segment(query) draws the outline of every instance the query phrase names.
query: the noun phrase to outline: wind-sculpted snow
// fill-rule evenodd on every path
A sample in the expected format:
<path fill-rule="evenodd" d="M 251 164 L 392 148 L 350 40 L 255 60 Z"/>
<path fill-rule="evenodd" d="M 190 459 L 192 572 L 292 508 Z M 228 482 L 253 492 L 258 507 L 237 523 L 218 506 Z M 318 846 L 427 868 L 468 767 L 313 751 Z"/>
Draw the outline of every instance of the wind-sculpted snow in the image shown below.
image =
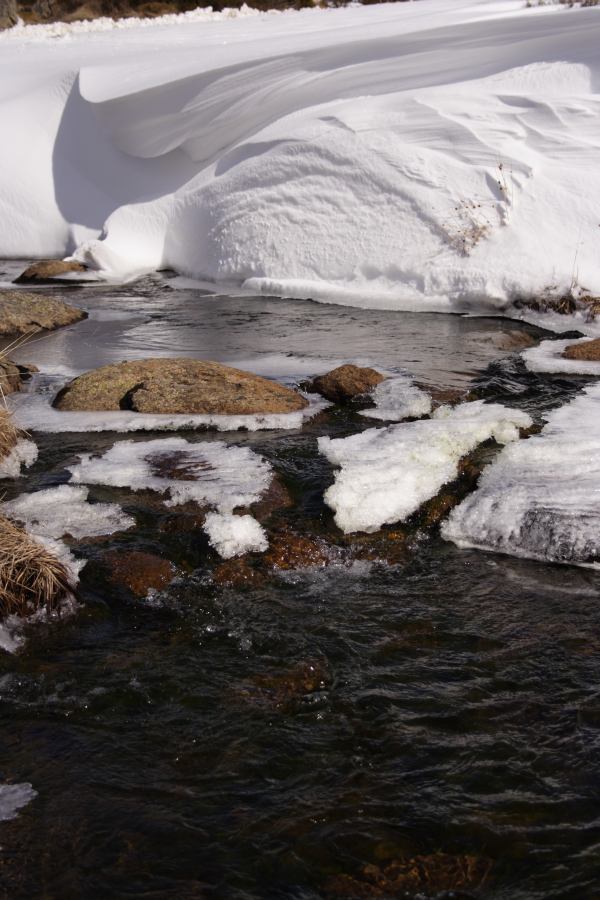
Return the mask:
<path fill-rule="evenodd" d="M 511 300 L 571 281 L 575 256 L 580 282 L 599 294 L 597 196 L 600 190 L 599 60 L 600 18 L 597 10 L 526 10 L 521 0 L 451 2 L 428 0 L 427 4 L 397 4 L 172 25 L 159 24 L 95 34 L 75 34 L 58 44 L 31 36 L 1 38 L 0 97 L 4 128 L 12 137 L 0 147 L 0 207 L 12 223 L 2 236 L 0 254 L 64 254 L 78 245 L 74 255 L 107 278 L 126 278 L 167 265 L 196 278 L 262 292 L 366 306 L 441 310 L 503 308 Z"/>
<path fill-rule="evenodd" d="M 342 439 L 319 438 L 319 449 L 333 465 L 339 467 L 333 485 L 325 492 L 325 501 L 335 513 L 336 524 L 346 533 L 357 531 L 374 532 L 383 525 L 404 521 L 426 501 L 436 495 L 444 484 L 457 478 L 460 459 L 491 437 L 501 444 L 518 439 L 520 428 L 527 428 L 533 423 L 526 413 L 499 405 L 475 401 L 452 408 L 443 405 L 435 411 L 431 419 L 373 429 Z"/>
<path fill-rule="evenodd" d="M 600 385 L 594 385 L 569 404 L 552 413 L 541 434 L 505 448 L 494 463 L 484 471 L 478 489 L 453 511 L 442 529 L 443 536 L 461 547 L 474 547 L 548 561 L 600 566 Z"/>

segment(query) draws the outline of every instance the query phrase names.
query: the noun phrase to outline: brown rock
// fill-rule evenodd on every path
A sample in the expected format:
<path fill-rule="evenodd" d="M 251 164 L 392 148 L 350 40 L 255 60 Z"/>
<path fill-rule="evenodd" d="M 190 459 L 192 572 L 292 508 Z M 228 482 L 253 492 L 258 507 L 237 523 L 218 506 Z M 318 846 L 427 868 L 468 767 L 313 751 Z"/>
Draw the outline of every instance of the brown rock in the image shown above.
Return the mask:
<path fill-rule="evenodd" d="M 32 333 L 42 330 L 51 330 L 72 324 L 87 317 L 87 313 L 80 309 L 69 305 L 60 300 L 41 295 L 14 290 L 0 291 L 0 336 L 8 336 Z"/>
<path fill-rule="evenodd" d="M 82 273 L 87 271 L 87 267 L 79 262 L 60 260 L 40 260 L 30 266 L 14 280 L 17 283 L 52 283 L 58 281 L 65 281 L 72 284 L 76 279 L 63 277 L 73 273 Z"/>
<path fill-rule="evenodd" d="M 564 350 L 562 356 L 567 359 L 585 361 L 600 361 L 600 338 L 569 345 Z"/>
<path fill-rule="evenodd" d="M 464 402 L 467 397 L 468 392 L 468 388 L 443 388 L 432 385 L 418 383 L 417 386 L 428 393 L 430 395 L 434 405 L 453 405 L 459 402 Z"/>
<path fill-rule="evenodd" d="M 8 28 L 14 26 L 17 22 L 19 17 L 17 4 L 16 0 L 0 0 L 0 29 Z"/>
<path fill-rule="evenodd" d="M 317 539 L 299 535 L 290 531 L 284 531 L 271 538 L 269 548 L 263 559 L 264 563 L 267 567 L 286 570 L 299 568 L 318 567 L 326 566 L 330 560 L 327 545 L 323 542 Z"/>
<path fill-rule="evenodd" d="M 167 586 L 176 575 L 176 567 L 169 561 L 153 554 L 141 551 L 110 551 L 102 558 L 110 572 L 109 579 L 113 584 L 126 587 L 133 595 L 139 598 L 145 597 L 150 589 L 159 590 Z"/>
<path fill-rule="evenodd" d="M 281 709 L 287 708 L 305 696 L 324 690 L 331 681 L 331 676 L 325 661 L 318 659 L 307 659 L 300 662 L 287 669 L 266 674 L 257 675 L 244 684 L 236 693 L 246 701 L 259 706 L 270 706 Z"/>
<path fill-rule="evenodd" d="M 447 892 L 477 890 L 488 880 L 493 864 L 490 859 L 468 855 L 453 855 L 439 852 L 432 854 L 394 860 L 384 868 L 374 865 L 366 865 L 358 877 L 343 874 L 333 877 L 326 886 L 326 893 L 330 896 L 349 898 L 402 897 L 434 897 Z"/>
<path fill-rule="evenodd" d="M 326 374 L 315 378 L 308 387 L 311 392 L 315 392 L 335 403 L 344 403 L 355 397 L 369 392 L 380 383 L 385 380 L 385 376 L 371 368 L 363 368 L 348 364 L 339 367 Z"/>
<path fill-rule="evenodd" d="M 239 557 L 224 561 L 217 566 L 213 571 L 212 576 L 214 583 L 220 586 L 237 588 L 254 587 L 258 586 L 264 582 L 264 576 L 250 565 L 245 559 Z"/>
<path fill-rule="evenodd" d="M 285 413 L 301 410 L 309 403 L 298 393 L 273 381 L 213 362 L 182 358 L 171 359 L 150 359 L 112 364 L 87 373 L 73 380 L 56 398 L 54 406 L 61 410 L 88 410 L 99 411 L 127 409 L 143 413 L 162 414 L 228 414 L 233 415 Z"/>
<path fill-rule="evenodd" d="M 21 390 L 21 371 L 13 362 L 6 358 L 0 358 L 0 394 L 6 395 Z"/>
<path fill-rule="evenodd" d="M 263 523 L 279 510 L 289 508 L 293 506 L 294 502 L 286 486 L 275 476 L 273 478 L 269 487 L 259 500 L 250 507 L 250 512 L 259 522 Z"/>

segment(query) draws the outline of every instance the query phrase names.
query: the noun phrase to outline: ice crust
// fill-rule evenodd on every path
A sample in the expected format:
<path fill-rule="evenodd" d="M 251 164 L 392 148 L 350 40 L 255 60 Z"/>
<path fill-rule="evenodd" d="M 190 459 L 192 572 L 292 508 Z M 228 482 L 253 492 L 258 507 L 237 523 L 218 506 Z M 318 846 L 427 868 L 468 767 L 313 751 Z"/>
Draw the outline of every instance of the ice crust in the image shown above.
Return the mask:
<path fill-rule="evenodd" d="M 36 461 L 38 456 L 38 448 L 31 440 L 21 439 L 15 446 L 7 456 L 0 460 L 0 479 L 9 478 L 14 479 L 20 476 L 22 467 L 28 467 Z"/>
<path fill-rule="evenodd" d="M 229 514 L 210 513 L 205 517 L 204 530 L 209 538 L 209 543 L 223 558 L 228 559 L 251 551 L 262 552 L 268 549 L 268 541 L 263 528 L 251 515 L 238 516 Z"/>
<path fill-rule="evenodd" d="M 62 485 L 28 494 L 23 494 L 1 505 L 2 512 L 12 519 L 22 522 L 30 533 L 47 538 L 58 539 L 66 535 L 79 539 L 92 536 L 108 534 L 127 529 L 135 525 L 135 520 L 123 512 L 117 504 L 100 503 L 90 504 L 88 500 L 88 489 L 80 486 Z"/>
<path fill-rule="evenodd" d="M 0 237 L 0 256 L 74 255 L 103 276 L 121 279 L 168 266 L 187 276 L 253 291 L 369 307 L 435 310 L 503 310 L 515 298 L 568 289 L 576 256 L 579 280 L 600 296 L 600 273 L 597 262 L 600 126 L 598 93 L 600 22 L 599 9 L 526 9 L 522 0 L 429 1 L 231 18 L 206 13 L 194 21 L 60 26 L 58 42 L 53 27 L 13 29 L 0 35 L 0 108 L 7 139 L 0 147 L 0 210 L 11 225 Z"/>
<path fill-rule="evenodd" d="M 562 358 L 562 353 L 567 346 L 585 342 L 589 338 L 583 338 L 578 340 L 571 339 L 565 340 L 547 340 L 542 342 L 537 346 L 523 351 L 521 355 L 528 369 L 534 372 L 551 374 L 584 375 L 600 376 L 600 362 Z"/>
<path fill-rule="evenodd" d="M 203 527 L 212 546 L 226 559 L 251 550 L 264 551 L 268 545 L 265 533 L 257 521 L 250 515 L 236 516 L 232 514 L 234 508 L 247 506 L 257 501 L 270 484 L 272 477 L 272 468 L 262 457 L 245 447 L 230 446 L 220 441 L 193 444 L 181 438 L 168 438 L 149 441 L 120 441 L 99 458 L 89 454 L 81 456 L 81 462 L 70 469 L 73 482 L 128 487 L 133 490 L 149 489 L 168 495 L 165 505 L 174 506 L 191 500 L 217 510 L 207 514 Z"/>
<path fill-rule="evenodd" d="M 416 386 L 409 375 L 397 375 L 389 378 L 377 385 L 371 396 L 375 403 L 375 408 L 363 410 L 359 413 L 365 417 L 387 421 L 400 421 L 407 418 L 416 418 L 427 415 L 432 411 L 432 401 L 430 395 Z"/>
<path fill-rule="evenodd" d="M 518 439 L 520 428 L 528 428 L 532 423 L 530 417 L 522 411 L 507 408 L 499 404 L 486 404 L 481 400 L 452 407 L 443 406 L 438 408 L 431 419 L 367 430 L 359 434 L 340 439 L 319 438 L 319 449 L 333 465 L 339 467 L 333 485 L 325 492 L 325 501 L 335 513 L 336 524 L 346 533 L 357 531 L 374 532 L 383 525 L 404 521 L 426 501 L 436 495 L 442 486 L 456 478 L 460 459 L 491 437 L 503 444 Z"/>
<path fill-rule="evenodd" d="M 569 404 L 551 413 L 541 434 L 505 448 L 492 465 L 485 470 L 475 493 L 466 498 L 452 513 L 442 529 L 443 536 L 461 547 L 472 547 L 552 562 L 582 564 L 600 568 L 600 384 L 595 384 Z"/>
<path fill-rule="evenodd" d="M 222 441 L 191 443 L 182 438 L 166 438 L 148 441 L 120 441 L 98 458 L 90 454 L 81 455 L 79 464 L 70 467 L 72 483 L 101 484 L 138 490 L 148 489 L 169 495 L 165 505 L 173 506 L 190 501 L 215 507 L 221 512 L 231 512 L 234 508 L 254 503 L 269 485 L 272 477 L 272 470 L 267 462 L 247 448 L 227 445 Z M 160 473 L 173 470 L 173 477 Z"/>
<path fill-rule="evenodd" d="M 47 433 L 112 431 L 118 433 L 128 433 L 148 431 L 170 431 L 208 429 L 224 432 L 243 430 L 251 431 L 270 430 L 293 430 L 301 428 L 302 424 L 330 404 L 315 395 L 308 395 L 310 405 L 299 412 L 276 414 L 239 415 L 188 415 L 146 414 L 126 411 L 110 412 L 64 412 L 53 408 L 48 393 L 28 393 L 9 400 L 15 423 L 25 429 Z"/>
<path fill-rule="evenodd" d="M 31 802 L 37 796 L 37 792 L 29 782 L 17 784 L 0 784 L 0 821 L 7 821 L 16 817 L 19 810 Z"/>

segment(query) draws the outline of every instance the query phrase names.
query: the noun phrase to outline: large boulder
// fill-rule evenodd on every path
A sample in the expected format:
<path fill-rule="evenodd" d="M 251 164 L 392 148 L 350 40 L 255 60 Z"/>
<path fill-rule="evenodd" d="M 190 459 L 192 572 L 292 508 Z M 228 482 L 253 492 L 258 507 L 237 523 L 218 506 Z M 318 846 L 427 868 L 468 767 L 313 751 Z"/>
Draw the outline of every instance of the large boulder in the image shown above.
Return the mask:
<path fill-rule="evenodd" d="M 304 409 L 309 403 L 300 394 L 273 381 L 214 362 L 182 358 L 169 359 L 149 359 L 111 364 L 89 372 L 75 379 L 61 391 L 55 400 L 54 407 L 64 411 L 112 411 L 125 409 L 150 414 L 191 414 L 242 415 L 288 413 Z"/>
<path fill-rule="evenodd" d="M 312 392 L 317 393 L 334 403 L 345 403 L 357 396 L 368 393 L 380 383 L 385 380 L 385 376 L 371 368 L 357 366 L 350 364 L 345 364 L 321 376 L 315 378 L 307 388 Z"/>
<path fill-rule="evenodd" d="M 40 260 L 30 266 L 13 281 L 16 283 L 54 283 L 58 281 L 64 281 L 70 283 L 77 280 L 73 278 L 73 274 L 83 273 L 87 271 L 87 267 L 80 262 L 61 260 Z"/>
<path fill-rule="evenodd" d="M 582 342 L 566 346 L 563 352 L 563 357 L 571 360 L 588 361 L 600 361 L 600 338 Z"/>
<path fill-rule="evenodd" d="M 14 290 L 0 291 L 0 336 L 10 336 L 30 333 L 41 330 L 51 330 L 72 324 L 86 318 L 87 314 L 83 310 L 69 305 L 60 300 L 40 295 Z"/>

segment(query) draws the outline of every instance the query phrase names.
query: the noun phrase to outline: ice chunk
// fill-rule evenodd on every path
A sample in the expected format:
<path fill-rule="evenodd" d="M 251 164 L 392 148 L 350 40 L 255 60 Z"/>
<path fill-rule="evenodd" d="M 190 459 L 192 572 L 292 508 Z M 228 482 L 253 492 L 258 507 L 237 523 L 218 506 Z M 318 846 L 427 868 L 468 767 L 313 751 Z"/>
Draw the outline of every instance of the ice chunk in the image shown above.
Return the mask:
<path fill-rule="evenodd" d="M 548 340 L 541 342 L 538 346 L 530 348 L 522 352 L 522 356 L 528 369 L 534 372 L 553 374 L 587 375 L 600 376 L 600 362 L 564 358 L 562 354 L 566 347 L 589 341 L 589 337 L 577 340 L 570 339 L 564 340 Z"/>
<path fill-rule="evenodd" d="M 21 439 L 10 452 L 7 456 L 0 460 L 0 479 L 5 478 L 16 478 L 20 476 L 22 466 L 27 467 L 33 464 L 36 460 L 38 456 L 38 447 L 30 440 Z"/>
<path fill-rule="evenodd" d="M 442 529 L 443 536 L 461 547 L 474 547 L 502 552 L 517 556 L 557 562 L 600 566 L 600 384 L 596 384 L 570 403 L 550 414 L 546 425 L 540 434 L 505 448 L 492 465 L 485 470 L 475 493 L 466 498 L 452 513 Z"/>
<path fill-rule="evenodd" d="M 2 512 L 10 518 L 22 522 L 28 530 L 34 534 L 48 538 L 60 538 L 66 534 L 78 539 L 127 529 L 135 525 L 135 519 L 123 513 L 118 505 L 102 503 L 90 504 L 87 499 L 89 493 L 87 488 L 68 485 L 62 485 L 29 494 L 23 494 L 11 501 L 3 503 L 1 507 Z"/>
<path fill-rule="evenodd" d="M 431 396 L 414 384 L 410 375 L 398 375 L 389 378 L 377 385 L 372 393 L 372 397 L 376 405 L 374 409 L 368 409 L 360 411 L 361 415 L 370 418 L 388 421 L 400 421 L 407 418 L 415 418 L 427 415 L 431 412 L 432 405 Z"/>
<path fill-rule="evenodd" d="M 120 441 L 100 457 L 89 454 L 82 455 L 80 463 L 70 468 L 73 483 L 100 484 L 130 488 L 134 490 L 149 489 L 168 495 L 167 505 L 173 506 L 191 500 L 203 505 L 214 507 L 223 513 L 230 513 L 235 507 L 248 505 L 257 500 L 270 483 L 272 475 L 271 467 L 265 460 L 248 448 L 228 445 L 221 441 L 191 443 L 182 438 L 167 438 L 148 441 Z"/>
<path fill-rule="evenodd" d="M 344 439 L 319 438 L 319 449 L 340 471 L 336 472 L 334 484 L 325 492 L 326 503 L 334 510 L 336 523 L 345 532 L 361 531 L 374 532 L 383 525 L 405 520 L 427 500 L 436 495 L 443 485 L 457 477 L 459 460 L 486 440 L 493 438 L 501 444 L 518 439 L 519 429 L 528 427 L 533 423 L 526 413 L 499 405 L 475 401 L 452 408 L 444 406 L 436 410 L 432 419 L 368 430 Z"/>
<path fill-rule="evenodd" d="M 19 810 L 28 804 L 37 796 L 37 792 L 29 782 L 17 784 L 4 784 L 0 785 L 0 821 L 6 821 L 16 817 Z"/>
<path fill-rule="evenodd" d="M 268 543 L 266 535 L 263 529 L 256 519 L 249 515 L 238 516 L 230 514 L 209 513 L 205 518 L 204 529 L 208 536 L 210 544 L 223 558 L 228 559 L 251 551 L 262 552 L 267 549 Z"/>

